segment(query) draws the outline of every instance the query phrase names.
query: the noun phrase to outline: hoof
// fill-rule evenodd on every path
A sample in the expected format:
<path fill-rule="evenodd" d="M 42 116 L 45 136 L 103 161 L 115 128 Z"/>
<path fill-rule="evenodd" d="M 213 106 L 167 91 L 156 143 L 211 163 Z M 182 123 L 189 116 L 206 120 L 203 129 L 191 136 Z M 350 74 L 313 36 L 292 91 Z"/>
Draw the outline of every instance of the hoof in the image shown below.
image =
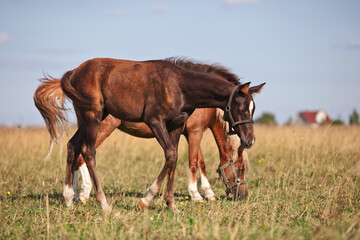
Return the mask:
<path fill-rule="evenodd" d="M 176 207 L 170 209 L 176 214 L 179 214 L 180 212 L 180 210 L 175 206 Z"/>
<path fill-rule="evenodd" d="M 83 203 L 81 204 L 86 205 L 88 198 L 85 196 L 81 194 L 80 193 L 79 200 Z"/>
<path fill-rule="evenodd" d="M 106 214 L 110 214 L 112 210 L 113 209 L 109 206 L 108 208 L 103 209 L 103 210 Z"/>
<path fill-rule="evenodd" d="M 66 207 L 71 208 L 73 207 L 73 201 L 71 200 L 65 200 L 65 203 Z"/>
<path fill-rule="evenodd" d="M 110 214 L 112 210 L 111 205 L 110 207 L 107 203 L 106 206 L 102 206 L 102 208 L 104 212 L 104 213 L 109 214 Z"/>
<path fill-rule="evenodd" d="M 179 209 L 176 207 L 175 203 L 172 203 L 168 205 L 169 209 L 170 209 L 176 214 L 180 213 Z"/>
<path fill-rule="evenodd" d="M 75 194 L 74 199 L 74 201 L 78 202 L 80 199 L 78 194 Z"/>
<path fill-rule="evenodd" d="M 196 203 L 200 203 L 204 202 L 204 199 L 202 198 L 198 199 L 194 199 L 192 200 Z"/>
<path fill-rule="evenodd" d="M 142 200 L 139 205 L 139 207 L 142 211 L 143 210 L 147 207 L 143 202 Z"/>
<path fill-rule="evenodd" d="M 208 201 L 215 201 L 216 200 L 216 196 L 214 195 L 210 196 L 206 198 Z"/>

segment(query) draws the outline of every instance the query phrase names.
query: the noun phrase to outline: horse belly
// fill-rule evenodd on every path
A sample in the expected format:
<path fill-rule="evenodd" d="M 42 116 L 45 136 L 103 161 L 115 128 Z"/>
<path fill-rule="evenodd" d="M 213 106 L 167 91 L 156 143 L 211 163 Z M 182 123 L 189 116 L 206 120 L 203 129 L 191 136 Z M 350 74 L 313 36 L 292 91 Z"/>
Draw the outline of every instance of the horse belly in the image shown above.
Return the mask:
<path fill-rule="evenodd" d="M 124 132 L 133 136 L 143 138 L 153 138 L 154 136 L 153 132 L 151 130 L 145 123 L 135 122 L 131 122 L 123 121 L 119 127 L 117 128 Z"/>
<path fill-rule="evenodd" d="M 135 101 L 105 101 L 105 103 L 104 108 L 106 112 L 112 115 L 117 118 L 128 121 L 135 122 L 142 122 L 143 120 L 143 114 L 144 104 L 143 104 L 138 100 L 139 101 L 133 100 Z"/>

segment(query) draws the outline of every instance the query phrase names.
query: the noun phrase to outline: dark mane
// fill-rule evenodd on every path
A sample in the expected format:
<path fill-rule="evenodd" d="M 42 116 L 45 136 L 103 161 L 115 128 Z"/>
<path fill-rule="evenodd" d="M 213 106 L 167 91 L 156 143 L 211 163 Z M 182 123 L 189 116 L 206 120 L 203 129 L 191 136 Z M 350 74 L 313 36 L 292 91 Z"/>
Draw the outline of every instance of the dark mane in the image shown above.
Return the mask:
<path fill-rule="evenodd" d="M 218 64 L 210 64 L 212 65 L 202 64 L 183 58 L 173 57 L 170 58 L 166 58 L 165 61 L 169 62 L 176 65 L 180 67 L 182 67 L 188 70 L 199 72 L 214 74 L 216 74 L 235 84 L 236 85 L 240 84 L 240 78 L 236 75 L 232 73 L 226 68 Z"/>

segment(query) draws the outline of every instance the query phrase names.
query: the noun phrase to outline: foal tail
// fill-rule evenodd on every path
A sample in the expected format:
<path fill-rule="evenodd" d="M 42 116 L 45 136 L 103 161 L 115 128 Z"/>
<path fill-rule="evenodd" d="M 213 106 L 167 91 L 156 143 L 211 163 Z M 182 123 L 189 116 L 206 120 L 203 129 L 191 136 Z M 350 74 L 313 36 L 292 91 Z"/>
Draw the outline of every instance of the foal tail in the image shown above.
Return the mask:
<path fill-rule="evenodd" d="M 73 71 L 67 71 L 63 76 L 61 80 L 61 87 L 64 93 L 67 97 L 73 101 L 74 107 L 83 109 L 87 109 L 91 108 L 92 104 L 91 97 L 86 95 L 86 94 L 78 92 L 72 85 L 70 82 L 71 76 L 73 73 Z"/>
<path fill-rule="evenodd" d="M 44 160 L 44 161 L 48 161 L 50 158 L 52 150 L 54 143 L 57 143 L 59 138 L 64 130 L 66 129 L 67 123 L 67 119 L 66 110 L 64 103 L 65 99 L 65 95 L 61 87 L 61 80 L 50 77 L 46 77 L 41 80 L 41 84 L 36 90 L 34 94 L 34 103 L 44 119 L 45 123 L 50 135 L 50 143 L 48 153 Z"/>

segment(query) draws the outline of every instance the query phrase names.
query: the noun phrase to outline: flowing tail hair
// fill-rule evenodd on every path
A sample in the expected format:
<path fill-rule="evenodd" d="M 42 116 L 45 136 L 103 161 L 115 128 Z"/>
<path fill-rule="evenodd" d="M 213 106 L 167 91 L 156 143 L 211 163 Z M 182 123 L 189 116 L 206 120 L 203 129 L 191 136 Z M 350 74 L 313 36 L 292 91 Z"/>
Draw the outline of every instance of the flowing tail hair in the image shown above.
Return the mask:
<path fill-rule="evenodd" d="M 62 132 L 66 129 L 67 125 L 67 118 L 65 104 L 65 95 L 61 88 L 61 79 L 58 79 L 47 76 L 40 80 L 41 83 L 34 93 L 34 102 L 37 108 L 41 114 L 45 122 L 48 131 L 50 135 L 50 141 L 48 153 L 44 159 L 44 163 L 50 159 L 54 143 L 58 143 L 58 141 L 61 136 Z"/>
<path fill-rule="evenodd" d="M 34 93 L 34 102 L 37 108 L 40 112 L 45 122 L 48 131 L 50 135 L 50 141 L 48 153 L 44 159 L 44 163 L 50 159 L 54 143 L 57 143 L 63 132 L 66 130 L 68 121 L 66 111 L 68 110 L 65 106 L 65 101 L 67 97 L 74 102 L 78 108 L 88 108 L 91 104 L 90 99 L 82 95 L 71 85 L 70 80 L 73 71 L 67 71 L 61 79 L 58 79 L 48 76 L 41 79 L 41 83 Z M 81 124 L 81 117 L 77 113 L 78 125 Z"/>

